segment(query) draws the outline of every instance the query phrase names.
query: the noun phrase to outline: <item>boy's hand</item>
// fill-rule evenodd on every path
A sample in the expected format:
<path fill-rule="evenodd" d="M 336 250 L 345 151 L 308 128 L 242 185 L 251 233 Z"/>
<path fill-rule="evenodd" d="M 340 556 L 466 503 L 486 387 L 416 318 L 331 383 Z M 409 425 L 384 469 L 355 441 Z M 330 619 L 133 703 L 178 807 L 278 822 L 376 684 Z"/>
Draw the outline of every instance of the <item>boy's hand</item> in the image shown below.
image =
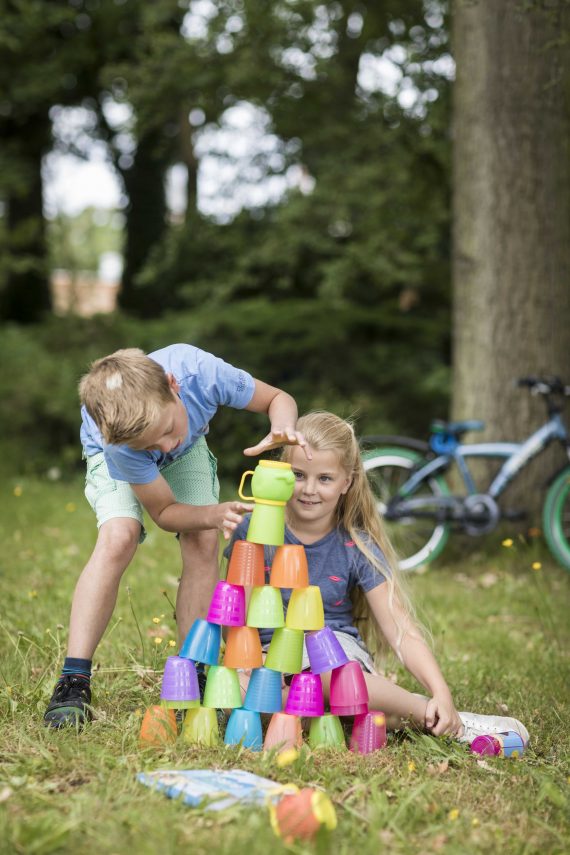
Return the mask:
<path fill-rule="evenodd" d="M 222 531 L 223 535 L 226 540 L 230 539 L 234 531 L 243 520 L 243 514 L 252 511 L 254 506 L 237 501 L 232 501 L 213 506 L 213 525 L 212 527 Z"/>
<path fill-rule="evenodd" d="M 298 445 L 303 449 L 307 459 L 311 459 L 312 455 L 303 434 L 291 427 L 272 427 L 271 432 L 260 442 L 255 446 L 244 449 L 244 455 L 249 456 L 255 456 L 267 451 L 286 445 Z"/>
<path fill-rule="evenodd" d="M 428 701 L 425 716 L 425 723 L 427 730 L 436 736 L 447 735 L 454 736 L 458 736 L 462 734 L 463 725 L 453 703 L 451 696 L 446 694 L 442 695 L 436 695 Z"/>

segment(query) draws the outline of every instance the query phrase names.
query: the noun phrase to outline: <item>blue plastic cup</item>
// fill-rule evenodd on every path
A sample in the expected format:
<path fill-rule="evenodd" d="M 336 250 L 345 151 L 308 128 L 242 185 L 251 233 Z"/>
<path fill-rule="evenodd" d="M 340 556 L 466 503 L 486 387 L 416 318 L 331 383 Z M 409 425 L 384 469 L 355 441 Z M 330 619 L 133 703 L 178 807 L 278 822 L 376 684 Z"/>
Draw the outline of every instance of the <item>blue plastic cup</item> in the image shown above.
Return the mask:
<path fill-rule="evenodd" d="M 241 745 L 246 748 L 256 751 L 261 751 L 263 743 L 261 719 L 259 712 L 246 709 L 242 707 L 233 710 L 228 721 L 225 734 L 224 741 L 225 745 Z"/>
<path fill-rule="evenodd" d="M 188 633 L 180 651 L 180 657 L 193 660 L 193 661 L 211 665 L 217 665 L 219 657 L 221 638 L 221 626 L 198 618 L 194 622 Z"/>
<path fill-rule="evenodd" d="M 281 711 L 282 707 L 282 691 L 281 684 L 282 676 L 281 672 L 276 671 L 263 667 L 253 669 L 243 705 L 244 709 L 266 713 L 272 713 Z"/>

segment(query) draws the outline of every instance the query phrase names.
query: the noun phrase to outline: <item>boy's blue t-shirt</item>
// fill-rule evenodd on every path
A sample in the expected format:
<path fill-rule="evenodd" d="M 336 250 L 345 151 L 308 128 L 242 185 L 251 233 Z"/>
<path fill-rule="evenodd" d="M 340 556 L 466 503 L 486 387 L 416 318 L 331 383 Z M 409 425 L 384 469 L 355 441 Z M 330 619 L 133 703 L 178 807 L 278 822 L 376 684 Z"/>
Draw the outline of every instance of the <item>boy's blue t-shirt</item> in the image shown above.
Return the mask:
<path fill-rule="evenodd" d="M 308 545 L 302 544 L 286 526 L 284 543 L 289 544 L 304 545 L 308 563 L 310 584 L 319 586 L 323 600 L 325 625 L 334 630 L 344 632 L 360 640 L 358 631 L 354 624 L 350 594 L 358 586 L 366 593 L 386 581 L 386 577 L 376 570 L 343 529 L 334 529 L 320 540 Z M 229 558 L 233 542 L 246 539 L 250 516 L 248 514 L 243 522 L 236 528 L 231 543 L 226 549 L 224 555 Z M 266 573 L 268 573 L 277 547 L 264 546 Z M 260 629 L 261 644 L 267 644 L 271 639 L 274 629 Z M 370 544 L 371 550 L 383 565 L 387 566 L 386 558 L 375 544 Z M 281 589 L 285 613 L 291 596 L 291 589 Z"/>
<path fill-rule="evenodd" d="M 103 452 L 112 478 L 134 484 L 146 484 L 156 480 L 160 469 L 186 453 L 198 438 L 207 434 L 210 422 L 220 405 L 224 405 L 240 409 L 246 408 L 253 396 L 256 383 L 250 374 L 229 364 L 209 353 L 187 344 L 174 344 L 147 355 L 164 368 L 165 372 L 173 375 L 180 387 L 179 394 L 188 414 L 189 433 L 178 448 L 168 454 L 158 451 L 137 451 L 125 445 L 118 446 L 105 443 L 97 426 L 83 405 L 82 410 L 82 423 L 80 435 L 84 453 L 87 457 Z"/>

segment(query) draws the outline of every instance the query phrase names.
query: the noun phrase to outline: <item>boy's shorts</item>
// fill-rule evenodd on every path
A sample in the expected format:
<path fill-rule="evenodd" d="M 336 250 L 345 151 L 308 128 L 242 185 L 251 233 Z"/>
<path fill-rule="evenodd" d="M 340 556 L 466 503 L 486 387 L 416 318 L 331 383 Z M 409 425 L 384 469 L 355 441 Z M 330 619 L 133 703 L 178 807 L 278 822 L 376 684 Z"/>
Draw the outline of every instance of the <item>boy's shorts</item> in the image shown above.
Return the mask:
<path fill-rule="evenodd" d="M 204 437 L 200 437 L 192 447 L 182 456 L 160 470 L 160 473 L 170 485 L 176 499 L 180 502 L 199 506 L 219 503 L 219 484 L 217 476 L 217 462 L 215 457 L 210 451 Z M 87 468 L 85 486 L 85 495 L 96 515 L 98 528 L 110 519 L 127 517 L 137 520 L 141 526 L 140 544 L 146 538 L 146 532 L 143 525 L 143 508 L 127 482 L 115 480 L 110 476 L 103 452 L 87 458 Z"/>

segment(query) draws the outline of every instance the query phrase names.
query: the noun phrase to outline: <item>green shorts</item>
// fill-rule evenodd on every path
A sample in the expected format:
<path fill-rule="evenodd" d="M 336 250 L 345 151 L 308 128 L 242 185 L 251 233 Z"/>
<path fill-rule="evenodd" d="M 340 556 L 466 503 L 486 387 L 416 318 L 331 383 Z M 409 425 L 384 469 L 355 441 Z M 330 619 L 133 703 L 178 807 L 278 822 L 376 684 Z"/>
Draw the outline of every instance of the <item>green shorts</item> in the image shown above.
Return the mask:
<path fill-rule="evenodd" d="M 219 503 L 219 484 L 217 476 L 217 462 L 215 457 L 210 451 L 204 437 L 200 437 L 192 447 L 182 456 L 160 470 L 160 474 L 164 477 L 171 488 L 177 501 L 198 506 Z M 87 458 L 87 467 L 85 487 L 85 495 L 96 515 L 98 528 L 110 519 L 123 517 L 135 519 L 141 524 L 140 543 L 144 540 L 146 534 L 143 524 L 143 508 L 127 482 L 115 480 L 110 476 L 103 452 Z"/>

